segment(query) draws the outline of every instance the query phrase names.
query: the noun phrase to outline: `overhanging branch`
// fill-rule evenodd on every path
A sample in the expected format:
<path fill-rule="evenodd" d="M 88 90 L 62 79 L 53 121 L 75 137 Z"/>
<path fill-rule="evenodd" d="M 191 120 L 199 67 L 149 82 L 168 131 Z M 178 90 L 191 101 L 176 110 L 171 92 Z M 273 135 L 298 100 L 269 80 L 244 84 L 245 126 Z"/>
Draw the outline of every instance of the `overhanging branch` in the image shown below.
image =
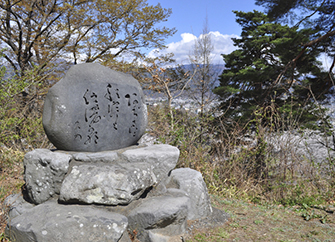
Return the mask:
<path fill-rule="evenodd" d="M 279 84 L 280 83 L 283 76 L 290 67 L 297 62 L 297 60 L 301 57 L 308 47 L 310 47 L 330 37 L 335 35 L 335 30 L 331 31 L 330 31 L 324 35 L 303 45 L 303 48 L 299 54 L 285 66 L 284 70 L 279 74 L 274 84 L 275 85 Z M 294 80 L 291 80 L 291 84 L 293 81 Z"/>

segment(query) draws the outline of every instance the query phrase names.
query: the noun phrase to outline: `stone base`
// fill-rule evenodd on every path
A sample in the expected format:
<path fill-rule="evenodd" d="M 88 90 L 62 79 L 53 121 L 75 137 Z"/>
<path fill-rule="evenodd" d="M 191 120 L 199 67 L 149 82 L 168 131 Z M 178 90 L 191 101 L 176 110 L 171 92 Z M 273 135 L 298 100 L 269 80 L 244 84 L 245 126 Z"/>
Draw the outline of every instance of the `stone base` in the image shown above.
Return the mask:
<path fill-rule="evenodd" d="M 113 241 L 117 242 L 126 230 L 128 226 L 128 219 L 123 215 L 92 207 L 76 205 L 63 205 L 59 204 L 54 200 L 50 200 L 46 202 L 24 211 L 21 215 L 11 218 L 6 228 L 5 233 L 12 241 L 46 241 L 50 242 L 69 241 Z M 18 203 L 24 204 L 22 197 L 18 197 Z M 14 202 L 11 209 L 22 210 L 16 207 Z"/>
<path fill-rule="evenodd" d="M 124 149 L 113 151 L 97 152 L 93 153 L 89 152 L 76 152 L 52 151 L 45 149 L 37 149 L 27 153 L 24 159 L 26 188 L 29 199 L 33 204 L 40 204 L 53 197 L 59 197 L 65 203 L 78 203 L 110 205 L 127 204 L 139 198 L 146 189 L 166 180 L 170 171 L 175 168 L 179 157 L 179 151 L 175 146 L 163 145 L 141 146 L 134 146 Z"/>
<path fill-rule="evenodd" d="M 160 235 L 167 238 L 184 234 L 186 230 L 186 223 L 187 211 L 189 199 L 186 197 L 181 197 L 175 198 L 168 195 L 161 197 L 154 197 L 142 199 L 129 206 L 118 206 L 114 207 L 91 205 L 66 205 L 58 203 L 55 199 L 50 200 L 42 204 L 30 206 L 32 205 L 25 201 L 21 195 L 15 195 L 7 198 L 6 203 L 15 214 L 11 212 L 11 216 L 6 227 L 5 234 L 12 241 L 37 241 L 41 242 L 52 241 L 56 242 L 63 241 L 118 241 L 123 237 L 123 241 L 127 241 L 127 238 L 135 238 L 141 241 L 157 241 L 154 239 L 149 239 L 154 235 Z"/>
<path fill-rule="evenodd" d="M 200 219 L 213 216 L 213 212 L 205 183 L 200 172 L 188 168 L 184 168 L 172 170 L 178 161 L 179 152 L 177 148 L 167 145 L 154 145 L 145 147 L 134 147 L 117 151 L 93 153 L 63 152 L 54 152 L 47 150 L 37 150 L 27 153 L 24 160 L 25 168 L 25 177 L 27 190 L 24 199 L 22 195 L 12 195 L 7 198 L 4 205 L 9 208 L 9 218 L 5 233 L 12 241 L 36 241 L 40 242 L 49 241 L 116 241 L 127 242 L 131 241 L 154 242 L 180 241 L 181 236 L 186 232 L 187 220 Z"/>

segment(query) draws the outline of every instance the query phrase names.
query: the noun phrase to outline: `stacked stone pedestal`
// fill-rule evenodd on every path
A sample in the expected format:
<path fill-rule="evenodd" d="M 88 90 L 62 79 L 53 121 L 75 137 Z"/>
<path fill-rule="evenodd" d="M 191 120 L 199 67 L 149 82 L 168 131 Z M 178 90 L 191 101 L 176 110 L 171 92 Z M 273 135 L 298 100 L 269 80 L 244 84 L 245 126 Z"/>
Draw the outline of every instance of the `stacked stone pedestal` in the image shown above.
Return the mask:
<path fill-rule="evenodd" d="M 93 153 L 81 152 L 52 151 L 44 149 L 37 149 L 26 154 L 24 159 L 26 188 L 24 196 L 19 194 L 10 196 L 6 200 L 6 206 L 10 207 L 9 220 L 6 230 L 6 234 L 12 241 L 130 241 L 135 238 L 141 241 L 181 241 L 180 236 L 186 232 L 186 221 L 203 218 L 211 215 L 212 209 L 205 184 L 200 173 L 188 168 L 174 169 L 179 158 L 179 150 L 169 145 L 156 145 L 148 146 L 142 145 L 114 151 L 97 152 Z"/>

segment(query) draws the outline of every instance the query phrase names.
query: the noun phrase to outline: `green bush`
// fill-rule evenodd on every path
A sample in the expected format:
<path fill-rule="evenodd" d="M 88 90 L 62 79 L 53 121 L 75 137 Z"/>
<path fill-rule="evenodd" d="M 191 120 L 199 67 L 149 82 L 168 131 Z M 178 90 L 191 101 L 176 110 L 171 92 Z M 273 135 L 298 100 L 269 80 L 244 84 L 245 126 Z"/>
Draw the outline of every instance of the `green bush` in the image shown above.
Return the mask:
<path fill-rule="evenodd" d="M 49 86 L 44 80 L 46 78 L 40 76 L 33 70 L 22 77 L 16 76 L 11 73 L 4 67 L 2 67 L 0 73 L 0 80 L 1 84 L 0 89 L 0 146 L 10 148 L 22 150 L 28 150 L 36 148 L 46 147 L 50 145 L 44 133 L 42 125 L 42 110 L 43 100 Z"/>

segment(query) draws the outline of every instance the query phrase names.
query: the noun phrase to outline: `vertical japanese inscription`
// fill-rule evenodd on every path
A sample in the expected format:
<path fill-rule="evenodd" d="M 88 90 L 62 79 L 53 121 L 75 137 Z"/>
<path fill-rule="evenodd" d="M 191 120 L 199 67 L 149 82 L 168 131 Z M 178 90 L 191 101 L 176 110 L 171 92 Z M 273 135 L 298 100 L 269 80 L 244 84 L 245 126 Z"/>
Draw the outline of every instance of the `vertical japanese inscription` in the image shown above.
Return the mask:
<path fill-rule="evenodd" d="M 140 96 L 135 88 L 130 92 L 131 88 L 124 88 L 128 90 L 128 92 L 116 84 L 107 83 L 103 89 L 93 88 L 87 88 L 82 97 L 83 103 L 85 110 L 83 116 L 83 120 L 76 120 L 74 124 L 74 140 L 85 145 L 98 144 L 99 136 L 106 133 L 111 134 L 119 131 L 124 134 L 122 130 L 126 131 L 131 137 L 135 137 L 138 131 L 139 111 L 141 109 Z M 122 112 L 122 118 L 120 116 Z"/>
<path fill-rule="evenodd" d="M 137 93 L 133 93 L 132 95 L 126 94 L 129 96 L 128 105 L 131 109 L 132 117 L 131 125 L 129 129 L 129 133 L 134 137 L 135 137 L 138 129 L 137 125 L 138 115 L 138 110 L 140 109 L 139 100 L 138 102 L 138 97 Z"/>
<path fill-rule="evenodd" d="M 120 109 L 120 98 L 119 89 L 117 88 L 113 89 L 113 88 L 112 84 L 109 83 L 106 88 L 106 94 L 103 96 L 108 100 L 107 111 L 107 117 L 110 118 L 110 122 L 112 122 L 113 127 L 116 131 L 118 128 L 118 121 Z"/>
<path fill-rule="evenodd" d="M 93 91 L 89 91 L 91 90 L 87 89 L 83 97 L 85 101 L 85 122 L 88 123 L 88 132 L 86 136 L 86 139 L 84 143 L 85 145 L 90 143 L 93 142 L 96 144 L 98 143 L 99 136 L 98 138 L 97 124 L 101 119 L 101 115 L 99 115 L 99 110 L 98 95 Z"/>

